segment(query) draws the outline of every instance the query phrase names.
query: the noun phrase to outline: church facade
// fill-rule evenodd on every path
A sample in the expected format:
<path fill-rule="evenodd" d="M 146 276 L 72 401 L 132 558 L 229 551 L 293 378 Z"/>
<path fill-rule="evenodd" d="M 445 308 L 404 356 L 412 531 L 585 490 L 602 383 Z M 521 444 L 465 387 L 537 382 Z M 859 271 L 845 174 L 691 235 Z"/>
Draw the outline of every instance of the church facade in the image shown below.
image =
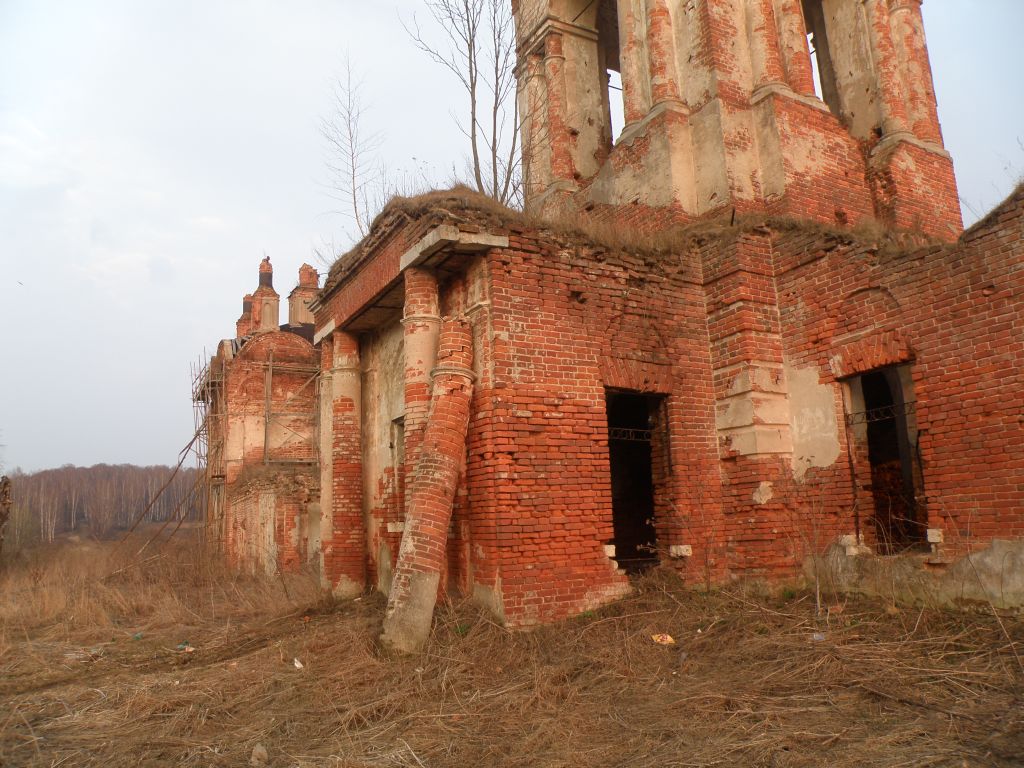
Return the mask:
<path fill-rule="evenodd" d="M 963 234 L 951 161 L 942 146 L 918 0 L 766 0 L 519 0 L 516 8 L 527 211 L 516 213 L 459 188 L 390 203 L 362 242 L 335 263 L 321 288 L 307 273 L 301 298 L 308 338 L 254 317 L 257 294 L 218 358 L 228 380 L 256 364 L 218 410 L 226 424 L 249 418 L 247 441 L 226 439 L 217 520 L 232 558 L 276 569 L 312 565 L 339 595 L 377 588 L 390 596 L 383 638 L 397 648 L 414 649 L 425 638 L 436 598 L 445 591 L 474 597 L 511 626 L 549 621 L 598 606 L 630 590 L 629 574 L 654 565 L 671 567 L 694 585 L 787 576 L 830 547 L 852 558 L 910 553 L 923 571 L 940 573 L 997 540 L 1024 539 L 1024 194 L 1021 190 Z M 621 75 L 625 127 L 612 137 L 609 77 Z"/>

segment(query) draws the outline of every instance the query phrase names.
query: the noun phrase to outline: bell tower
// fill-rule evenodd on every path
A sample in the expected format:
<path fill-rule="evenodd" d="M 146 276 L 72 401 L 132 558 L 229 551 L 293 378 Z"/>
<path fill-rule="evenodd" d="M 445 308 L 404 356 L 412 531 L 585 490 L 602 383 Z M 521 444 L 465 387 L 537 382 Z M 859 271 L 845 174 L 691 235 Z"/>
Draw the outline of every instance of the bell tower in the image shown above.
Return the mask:
<path fill-rule="evenodd" d="M 963 228 L 951 158 L 942 144 L 919 0 L 512 0 L 517 24 L 519 102 L 522 122 L 527 208 L 538 211 L 583 212 L 652 229 L 732 211 L 771 213 L 849 226 L 867 218 L 953 240 Z M 612 115 L 620 112 L 625 126 L 613 136 Z"/>

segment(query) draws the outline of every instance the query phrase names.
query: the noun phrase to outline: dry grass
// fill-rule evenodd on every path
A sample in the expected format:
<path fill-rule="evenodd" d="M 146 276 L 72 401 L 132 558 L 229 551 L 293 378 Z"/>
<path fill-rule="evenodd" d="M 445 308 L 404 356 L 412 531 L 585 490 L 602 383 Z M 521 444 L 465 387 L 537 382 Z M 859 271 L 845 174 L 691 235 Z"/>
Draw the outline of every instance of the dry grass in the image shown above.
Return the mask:
<path fill-rule="evenodd" d="M 886 255 L 909 253 L 928 247 L 949 247 L 945 243 L 915 231 L 895 230 L 875 220 L 864 220 L 852 229 L 809 219 L 798 219 L 755 213 L 734 213 L 728 210 L 715 217 L 653 230 L 619 223 L 572 210 L 545 216 L 511 209 L 465 186 L 456 186 L 450 189 L 430 191 L 413 197 L 396 196 L 386 204 L 371 226 L 369 235 L 338 259 L 330 269 L 323 292 L 330 292 L 346 274 L 390 238 L 394 230 L 409 221 L 447 222 L 471 229 L 538 229 L 550 240 L 558 239 L 651 257 L 685 253 L 707 240 L 728 240 L 752 231 L 797 231 L 812 233 L 841 245 L 849 245 L 859 242 Z"/>
<path fill-rule="evenodd" d="M 956 614 L 927 610 L 900 611 L 867 601 L 848 602 L 817 619 L 809 595 L 756 596 L 737 591 L 703 594 L 687 591 L 671 575 L 655 573 L 640 581 L 635 595 L 603 610 L 529 632 L 509 632 L 470 606 L 441 606 L 427 652 L 415 658 L 388 659 L 375 644 L 384 603 L 377 596 L 336 604 L 321 602 L 307 584 L 281 582 L 231 578 L 197 558 L 195 548 L 183 547 L 101 584 L 92 578 L 103 553 L 73 553 L 4 575 L 0 661 L 0 762 L 4 765 L 248 765 L 255 746 L 265 746 L 272 766 L 952 766 L 1017 765 L 1024 751 L 1023 678 L 1010 644 L 1024 641 L 1022 620 Z M 673 635 L 676 646 L 657 646 L 650 637 L 658 631 Z M 187 639 L 195 652 L 177 649 Z"/>

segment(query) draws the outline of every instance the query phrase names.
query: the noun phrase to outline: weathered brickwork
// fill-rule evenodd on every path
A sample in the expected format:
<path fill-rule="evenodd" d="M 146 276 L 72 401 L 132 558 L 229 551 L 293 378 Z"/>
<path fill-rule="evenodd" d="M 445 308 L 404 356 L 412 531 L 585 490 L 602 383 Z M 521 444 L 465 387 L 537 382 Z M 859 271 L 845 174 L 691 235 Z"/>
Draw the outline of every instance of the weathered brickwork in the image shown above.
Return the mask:
<path fill-rule="evenodd" d="M 617 562 L 608 402 L 620 392 L 649 396 L 652 511 L 657 558 L 699 585 L 738 577 L 791 575 L 807 557 L 841 538 L 884 549 L 866 428 L 846 420 L 858 411 L 857 377 L 896 367 L 905 371 L 917 460 L 913 480 L 922 516 L 918 540 L 940 564 L 998 539 L 1024 536 L 1024 457 L 1021 450 L 1024 191 L 1020 191 L 954 245 L 915 245 L 913 236 L 859 237 L 847 231 L 772 219 L 688 230 L 654 248 L 603 245 L 583 234 L 542 228 L 509 212 L 497 214 L 463 193 L 452 193 L 384 218 L 383 228 L 410 229 L 419 237 L 392 231 L 384 241 L 414 246 L 390 258 L 391 276 L 362 253 L 341 264 L 315 309 L 321 355 L 297 335 L 271 331 L 248 340 L 227 366 L 228 414 L 256 425 L 226 464 L 228 549 L 240 563 L 272 548 L 276 568 L 297 567 L 318 553 L 324 580 L 342 593 L 373 587 L 394 594 L 397 574 L 427 567 L 432 591 L 473 595 L 514 626 L 542 622 L 587 609 L 628 590 L 628 578 Z M 310 426 L 318 416 L 325 451 L 318 475 L 263 465 L 265 375 L 272 350 L 276 366 L 320 364 L 320 393 L 294 399 Z M 462 382 L 471 382 L 453 423 L 439 406 L 450 389 L 443 317 L 463 330 Z M 272 457 L 309 458 L 312 442 L 272 446 Z M 275 376 L 272 400 L 279 404 L 303 382 Z M 426 503 L 435 521 L 409 525 Z M 374 300 L 358 302 L 347 294 L 349 284 Z M 429 551 L 429 565 L 401 556 Z"/>
<path fill-rule="evenodd" d="M 517 11 L 528 211 L 515 213 L 464 189 L 393 201 L 378 218 L 368 236 L 335 264 L 313 302 L 311 271 L 301 272 L 288 327 L 276 328 L 277 299 L 264 262 L 259 289 L 245 297 L 236 340 L 222 344 L 204 395 L 223 419 L 211 423 L 211 497 L 218 497 L 227 552 L 237 563 L 284 569 L 311 563 L 337 595 L 376 589 L 390 595 L 383 642 L 404 651 L 423 643 L 439 595 L 469 595 L 515 627 L 583 612 L 630 590 L 629 573 L 657 564 L 675 569 L 692 585 L 793 575 L 832 545 L 887 554 L 910 550 L 935 571 L 1002 538 L 1024 539 L 1024 186 L 981 223 L 962 235 L 951 161 L 943 149 L 918 2 L 911 0 L 816 1 L 519 0 Z M 613 145 L 603 78 L 608 68 L 622 71 L 627 128 Z M 806 35 L 819 49 L 816 85 Z M 274 439 L 280 413 L 293 437 Z"/>
<path fill-rule="evenodd" d="M 808 235 L 792 232 L 778 240 L 777 263 L 781 318 L 788 330 L 786 353 L 794 366 L 808 365 L 818 371 L 823 384 L 901 362 L 910 367 L 916 399 L 916 416 L 929 528 L 942 531 L 946 553 L 956 556 L 994 538 L 1020 538 L 1024 533 L 1024 424 L 1020 419 L 1024 408 L 1024 302 L 1024 190 L 1020 189 L 954 246 L 897 251 L 837 239 L 813 242 Z M 842 484 L 840 478 L 814 477 L 815 485 Z"/>
<path fill-rule="evenodd" d="M 508 242 L 470 253 L 457 239 L 424 257 L 414 247 L 391 263 L 416 262 L 388 280 L 377 277 L 376 295 L 407 319 L 430 315 L 462 317 L 472 335 L 474 384 L 465 439 L 454 439 L 441 447 L 452 470 L 430 475 L 447 483 L 449 522 L 433 528 L 434 588 L 474 595 L 512 625 L 552 620 L 610 599 L 628 589 L 628 579 L 608 547 L 615 543 L 607 399 L 622 391 L 653 396 L 661 405 L 651 420 L 651 485 L 658 558 L 696 584 L 738 577 L 791 575 L 808 556 L 842 537 L 879 546 L 865 437 L 846 422 L 854 407 L 847 381 L 888 366 L 910 365 L 924 526 L 943 535 L 931 549 L 937 563 L 1002 536 L 1020 536 L 1021 194 L 954 246 L 915 246 L 906 236 L 860 239 L 847 231 L 770 219 L 730 227 L 696 228 L 658 250 L 608 245 L 475 208 L 461 193 L 438 197 L 433 226 L 460 228 L 460 237 L 480 238 L 482 232 Z M 363 513 L 377 523 L 366 544 L 369 583 L 394 594 L 393 574 L 402 569 L 401 554 L 421 534 L 409 527 L 404 487 L 393 478 L 418 462 L 392 449 L 397 432 L 363 435 L 364 458 L 377 457 L 362 486 L 379 489 Z M 422 355 L 403 349 L 411 336 L 397 313 L 375 330 L 367 326 L 358 337 L 373 365 L 364 365 L 364 420 L 390 426 L 404 413 L 406 451 L 421 402 Z M 363 324 L 374 303 L 362 306 L 351 318 L 333 313 L 348 305 L 347 278 L 362 291 L 364 256 L 317 308 L 317 327 Z M 409 227 L 420 233 L 426 216 L 396 215 L 384 226 Z M 438 372 L 432 377 L 431 397 L 438 398 Z"/>
<path fill-rule="evenodd" d="M 309 535 L 310 520 L 318 517 L 319 484 L 315 438 L 317 378 L 319 374 L 318 353 L 302 334 L 311 336 L 312 324 L 276 325 L 279 300 L 272 284 L 273 271 L 267 258 L 260 266 L 260 285 L 254 293 L 245 297 L 237 329 L 246 333 L 221 343 L 196 394 L 206 402 L 207 475 L 210 488 L 210 517 L 220 529 L 218 533 L 229 560 L 240 567 L 272 573 L 299 568 L 318 555 L 316 538 Z M 303 265 L 305 287 L 308 300 L 310 266 Z"/>
<path fill-rule="evenodd" d="M 523 116 L 528 208 L 560 216 L 580 211 L 657 228 L 669 217 L 678 223 L 738 211 L 760 211 L 850 226 L 871 217 L 897 227 L 912 227 L 948 241 L 962 229 L 951 162 L 942 145 L 919 0 L 867 0 L 857 3 L 832 0 L 776 1 L 697 0 L 685 3 L 644 0 L 521 0 L 513 4 L 518 28 L 520 109 Z M 610 102 L 621 97 L 608 87 L 608 71 L 620 72 L 625 125 L 618 136 L 612 136 Z"/>
<path fill-rule="evenodd" d="M 491 255 L 494 390 L 489 435 L 492 449 L 478 458 L 471 453 L 471 479 L 479 478 L 491 506 L 488 515 L 507 614 L 517 621 L 543 621 L 606 599 L 626 587 L 624 575 L 605 554 L 604 546 L 613 542 L 605 398 L 606 387 L 667 396 L 670 403 L 668 431 L 674 471 L 658 477 L 661 495 L 676 481 L 671 498 L 679 513 L 655 520 L 664 543 L 693 543 L 697 559 L 706 560 L 705 543 L 688 537 L 696 506 L 712 525 L 716 516 L 715 491 L 680 482 L 682 475 L 712 477 L 716 470 L 707 343 L 697 265 L 674 259 L 656 261 L 525 233 L 510 238 L 509 248 Z"/>

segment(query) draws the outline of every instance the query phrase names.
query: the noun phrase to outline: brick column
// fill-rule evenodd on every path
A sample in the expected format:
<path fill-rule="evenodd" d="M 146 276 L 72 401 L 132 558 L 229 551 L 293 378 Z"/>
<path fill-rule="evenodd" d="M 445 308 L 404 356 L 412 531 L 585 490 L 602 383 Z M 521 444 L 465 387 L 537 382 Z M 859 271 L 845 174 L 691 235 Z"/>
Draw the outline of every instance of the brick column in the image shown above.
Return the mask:
<path fill-rule="evenodd" d="M 900 62 L 893 44 L 887 0 L 863 0 L 868 24 L 869 38 L 876 67 L 884 133 L 887 135 L 907 131 L 907 117 Z"/>
<path fill-rule="evenodd" d="M 920 23 L 918 5 L 911 0 L 864 0 L 873 55 L 875 59 L 884 137 L 871 151 L 868 177 L 875 199 L 876 216 L 892 226 L 920 231 L 945 240 L 954 240 L 963 229 L 952 159 L 942 147 L 937 118 L 934 113 L 934 99 L 922 28 L 912 29 Z M 925 77 L 927 81 L 905 82 L 906 76 Z M 914 141 L 915 136 L 932 142 L 932 147 Z M 911 61 L 918 72 L 912 72 L 906 68 Z"/>
<path fill-rule="evenodd" d="M 547 85 L 547 120 L 548 140 L 550 144 L 550 171 L 551 181 L 574 181 L 574 166 L 570 150 L 570 137 L 568 131 L 568 124 L 565 77 L 564 73 L 565 63 L 562 34 L 550 31 L 545 38 L 545 51 L 544 66 Z"/>
<path fill-rule="evenodd" d="M 363 502 L 361 427 L 361 376 L 358 338 L 348 333 L 335 330 L 332 339 L 333 365 L 330 373 L 331 401 L 331 455 L 320 459 L 331 464 L 331 509 L 332 528 L 329 548 L 325 547 L 325 573 L 337 594 L 347 596 L 360 593 L 366 584 L 365 551 L 366 543 Z"/>
<path fill-rule="evenodd" d="M 531 53 L 526 57 L 525 64 L 521 64 L 519 106 L 522 123 L 523 182 L 527 206 L 535 196 L 543 192 L 551 181 L 550 164 L 550 142 L 546 132 L 546 117 L 543 113 L 541 107 L 546 98 L 546 85 L 543 56 L 537 53 Z"/>
<path fill-rule="evenodd" d="M 391 647 L 404 652 L 416 651 L 429 635 L 441 574 L 445 561 L 447 536 L 455 492 L 463 470 L 474 376 L 471 369 L 473 359 L 472 336 L 468 323 L 458 319 L 447 319 L 442 326 L 437 367 L 434 371 L 432 405 L 410 489 L 406 523 L 390 593 L 382 641 Z"/>
<path fill-rule="evenodd" d="M 803 16 L 801 0 L 775 0 L 775 16 L 781 48 L 781 59 L 787 82 L 792 89 L 799 94 L 814 97 L 815 93 L 806 26 Z"/>
<path fill-rule="evenodd" d="M 436 365 L 440 324 L 438 288 L 435 276 L 427 270 L 411 267 L 404 270 L 405 292 L 405 302 L 403 314 L 404 338 L 404 446 L 405 466 L 402 470 L 407 480 L 416 464 L 430 407 L 431 393 L 431 371 Z"/>
<path fill-rule="evenodd" d="M 724 522 L 722 537 L 733 572 L 758 573 L 778 566 L 779 541 L 785 538 L 786 511 L 778 498 L 761 501 L 759 490 L 769 488 L 788 474 L 793 448 L 790 426 L 790 405 L 786 379 L 777 295 L 773 272 L 771 237 L 767 234 L 746 233 L 737 236 L 733 243 L 721 243 L 703 252 L 703 263 L 720 454 L 722 459 Z"/>
<path fill-rule="evenodd" d="M 771 84 L 786 84 L 782 63 L 779 34 L 772 0 L 758 0 L 760 1 L 749 9 L 752 14 L 750 49 L 755 88 Z"/>
<path fill-rule="evenodd" d="M 619 65 L 622 83 L 624 121 L 627 125 L 640 120 L 647 114 L 650 106 L 649 94 L 647 88 L 647 63 L 644 50 L 645 44 L 644 16 L 641 4 L 644 0 L 627 0 L 618 4 L 619 50 Z"/>
<path fill-rule="evenodd" d="M 920 0 L 899 0 L 890 12 L 892 34 L 896 50 L 902 65 L 907 92 L 906 97 L 909 122 L 914 135 L 923 140 L 941 144 L 942 140 L 937 111 L 937 105 L 924 31 Z"/>
<path fill-rule="evenodd" d="M 676 61 L 676 43 L 671 16 L 665 0 L 646 0 L 649 68 L 651 85 L 651 100 L 655 105 L 667 101 L 678 101 L 680 97 L 678 83 L 678 73 Z"/>
<path fill-rule="evenodd" d="M 770 239 L 768 235 L 742 234 L 733 243 L 723 247 L 704 263 L 708 308 L 708 324 L 718 403 L 718 426 L 721 442 L 726 452 L 741 455 L 789 455 L 792 449 L 789 431 L 789 410 L 783 366 L 781 332 L 773 272 Z"/>
<path fill-rule="evenodd" d="M 325 550 L 331 543 L 333 496 L 333 407 L 333 383 L 332 379 L 333 359 L 333 350 L 330 335 L 320 343 L 320 375 L 318 383 L 318 450 L 320 475 L 319 518 L 319 530 L 311 533 L 310 542 L 312 563 L 316 567 L 322 586 L 331 587 L 331 581 L 326 571 Z"/>

